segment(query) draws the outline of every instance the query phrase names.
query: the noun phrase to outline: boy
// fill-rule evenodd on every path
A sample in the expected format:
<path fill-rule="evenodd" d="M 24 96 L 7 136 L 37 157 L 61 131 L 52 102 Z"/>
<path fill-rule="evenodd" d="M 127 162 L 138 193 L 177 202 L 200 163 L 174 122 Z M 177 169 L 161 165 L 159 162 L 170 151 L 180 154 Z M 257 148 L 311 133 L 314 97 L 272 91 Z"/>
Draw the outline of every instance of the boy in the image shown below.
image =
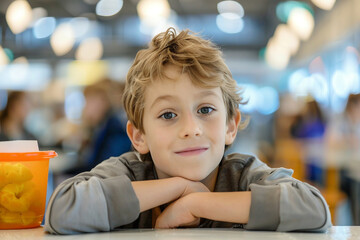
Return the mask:
<path fill-rule="evenodd" d="M 243 227 L 247 229 L 287 231 L 297 230 L 306 231 L 324 231 L 331 225 L 328 207 L 325 201 L 317 189 L 291 177 L 292 171 L 287 169 L 271 169 L 255 157 L 238 154 L 224 156 L 225 148 L 234 142 L 240 122 L 240 114 L 238 107 L 242 99 L 238 93 L 238 88 L 222 58 L 221 53 L 212 43 L 186 31 L 180 32 L 178 36 L 173 28 L 169 28 L 166 32 L 155 36 L 147 49 L 139 51 L 128 74 L 124 96 L 124 105 L 128 116 L 127 133 L 136 151 L 104 161 L 89 172 L 85 172 L 65 181 L 55 190 L 47 208 L 45 230 L 51 233 L 66 234 L 85 232 L 108 231 L 120 228 L 150 228 L 203 227 Z"/>

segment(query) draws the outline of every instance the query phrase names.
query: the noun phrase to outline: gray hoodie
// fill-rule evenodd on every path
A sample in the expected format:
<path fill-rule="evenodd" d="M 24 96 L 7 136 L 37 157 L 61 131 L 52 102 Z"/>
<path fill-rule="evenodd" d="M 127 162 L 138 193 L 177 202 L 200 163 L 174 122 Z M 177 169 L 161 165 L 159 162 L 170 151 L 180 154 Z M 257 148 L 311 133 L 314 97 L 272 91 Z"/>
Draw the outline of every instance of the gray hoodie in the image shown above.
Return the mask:
<path fill-rule="evenodd" d="M 149 159 L 141 160 L 139 154 L 135 152 L 129 152 L 118 157 L 114 157 L 104 161 L 89 172 L 82 173 L 61 183 L 55 190 L 49 202 L 46 213 L 45 231 L 56 234 L 71 234 L 89 232 L 109 231 L 121 228 L 152 228 L 152 211 L 150 210 L 140 213 L 139 203 L 130 181 L 137 181 L 157 179 L 156 173 L 153 162 Z M 293 171 L 285 168 L 271 168 L 253 156 L 238 154 L 231 154 L 223 158 L 219 166 L 219 171 L 214 192 L 251 191 L 251 204 L 249 220 L 246 225 L 202 219 L 199 227 L 204 227 L 208 228 L 217 227 L 223 228 L 240 227 L 251 230 L 302 231 L 324 231 L 331 226 L 331 219 L 328 207 L 326 202 L 317 189 L 312 186 L 291 177 Z"/>

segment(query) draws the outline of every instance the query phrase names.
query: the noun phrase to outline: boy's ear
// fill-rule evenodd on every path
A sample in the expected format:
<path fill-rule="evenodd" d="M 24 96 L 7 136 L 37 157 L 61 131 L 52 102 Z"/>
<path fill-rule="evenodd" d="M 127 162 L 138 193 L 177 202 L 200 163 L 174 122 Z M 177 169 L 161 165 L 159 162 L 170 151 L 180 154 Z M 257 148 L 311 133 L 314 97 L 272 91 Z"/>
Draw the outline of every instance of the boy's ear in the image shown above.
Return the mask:
<path fill-rule="evenodd" d="M 149 152 L 149 149 L 146 143 L 145 135 L 138 129 L 129 121 L 127 123 L 127 133 L 135 149 L 141 154 L 145 154 Z"/>
<path fill-rule="evenodd" d="M 235 116 L 233 118 L 228 121 L 227 126 L 226 134 L 225 139 L 225 144 L 227 145 L 231 145 L 234 141 L 237 133 L 241 118 L 241 115 L 239 110 L 236 110 Z"/>

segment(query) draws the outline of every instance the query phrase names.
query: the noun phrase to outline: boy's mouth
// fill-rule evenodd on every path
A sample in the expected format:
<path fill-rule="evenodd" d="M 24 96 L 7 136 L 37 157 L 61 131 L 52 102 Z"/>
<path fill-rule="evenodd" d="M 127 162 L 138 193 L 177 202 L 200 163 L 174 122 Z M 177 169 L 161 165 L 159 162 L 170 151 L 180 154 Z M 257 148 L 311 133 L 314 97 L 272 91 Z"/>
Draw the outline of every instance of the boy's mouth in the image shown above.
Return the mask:
<path fill-rule="evenodd" d="M 188 156 L 197 155 L 202 153 L 208 150 L 208 147 L 196 147 L 194 148 L 190 148 L 184 149 L 180 151 L 176 151 L 175 153 L 180 155 L 183 156 Z"/>

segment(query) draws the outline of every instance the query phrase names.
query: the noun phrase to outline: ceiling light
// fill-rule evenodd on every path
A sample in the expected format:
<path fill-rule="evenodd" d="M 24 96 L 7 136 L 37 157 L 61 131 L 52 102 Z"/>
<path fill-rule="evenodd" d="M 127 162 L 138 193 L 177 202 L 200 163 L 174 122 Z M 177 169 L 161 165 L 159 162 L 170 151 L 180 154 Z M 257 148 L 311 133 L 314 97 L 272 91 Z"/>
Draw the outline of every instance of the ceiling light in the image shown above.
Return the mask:
<path fill-rule="evenodd" d="M 219 14 L 228 13 L 232 13 L 238 15 L 240 18 L 244 16 L 244 10 L 241 4 L 235 1 L 222 1 L 217 4 L 217 9 L 219 13 Z"/>
<path fill-rule="evenodd" d="M 142 0 L 138 3 L 137 7 L 137 11 L 141 21 L 145 23 L 145 25 L 155 27 L 160 23 L 164 22 L 170 17 L 171 11 L 169 4 L 167 0 Z"/>
<path fill-rule="evenodd" d="M 284 47 L 281 46 L 273 41 L 269 41 L 267 46 L 266 49 L 265 55 L 265 59 L 269 66 L 273 68 L 278 70 L 282 70 L 286 68 L 290 59 L 290 55 L 289 50 Z"/>
<path fill-rule="evenodd" d="M 74 32 L 70 24 L 68 23 L 63 23 L 58 26 L 55 31 L 52 35 L 50 41 L 51 46 L 56 55 L 59 56 L 65 55 L 67 53 L 71 50 L 75 42 Z"/>
<path fill-rule="evenodd" d="M 225 13 L 217 15 L 216 19 L 216 23 L 219 29 L 224 32 L 227 33 L 233 34 L 241 32 L 244 26 L 244 24 L 243 19 L 234 14 L 226 14 Z"/>
<path fill-rule="evenodd" d="M 312 15 L 314 14 L 313 11 L 312 7 L 308 4 L 304 2 L 296 1 L 284 1 L 286 2 L 281 2 L 277 5 L 276 10 L 276 14 L 279 20 L 282 22 L 286 23 L 288 20 L 289 16 L 293 9 L 298 8 L 303 8 L 309 11 Z"/>
<path fill-rule="evenodd" d="M 336 1 L 337 0 L 312 0 L 313 3 L 318 7 L 325 10 L 331 10 L 333 7 Z"/>
<path fill-rule="evenodd" d="M 47 17 L 39 19 L 34 25 L 33 30 L 34 37 L 36 38 L 44 38 L 48 37 L 54 32 L 56 25 L 56 21 L 54 17 Z"/>
<path fill-rule="evenodd" d="M 30 6 L 28 2 L 24 0 L 16 0 L 10 4 L 6 12 L 6 20 L 9 26 L 9 27 L 14 34 L 17 34 L 22 32 L 31 24 L 32 18 L 32 11 Z"/>
<path fill-rule="evenodd" d="M 297 34 L 300 39 L 305 40 L 309 39 L 311 35 L 314 28 L 314 20 L 313 16 L 307 9 L 301 8 L 296 8 L 291 11 L 291 12 L 289 16 L 288 23 L 289 27 Z"/>
<path fill-rule="evenodd" d="M 101 0 L 97 3 L 96 8 L 96 14 L 100 16 L 105 16 L 107 17 L 112 16 L 118 13 L 121 9 L 123 5 L 123 0 Z"/>
<path fill-rule="evenodd" d="M 297 52 L 300 44 L 300 41 L 296 34 L 285 24 L 279 24 L 276 29 L 274 35 L 273 39 L 279 44 L 289 49 L 290 53 L 293 55 Z"/>

